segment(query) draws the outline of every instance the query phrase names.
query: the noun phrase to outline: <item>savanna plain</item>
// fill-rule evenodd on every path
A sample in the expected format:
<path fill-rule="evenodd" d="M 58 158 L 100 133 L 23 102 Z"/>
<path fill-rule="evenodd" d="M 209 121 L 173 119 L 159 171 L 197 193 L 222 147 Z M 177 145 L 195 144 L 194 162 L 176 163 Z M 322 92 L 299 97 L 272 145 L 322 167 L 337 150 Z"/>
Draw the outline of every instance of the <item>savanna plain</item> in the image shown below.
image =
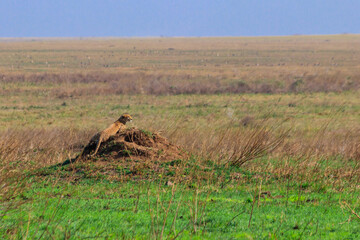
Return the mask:
<path fill-rule="evenodd" d="M 324 36 L 252 37 L 226 38 L 121 38 L 46 39 L 40 38 L 0 39 L 0 239 L 360 239 L 360 35 Z M 102 145 L 97 155 L 74 161 L 94 134 L 110 125 L 124 113 L 129 113 L 134 120 L 126 126 L 137 131 L 145 142 L 167 141 L 180 152 L 168 159 L 167 150 L 140 146 L 141 153 L 125 149 L 115 153 L 106 151 L 117 146 L 116 139 L 112 138 Z"/>

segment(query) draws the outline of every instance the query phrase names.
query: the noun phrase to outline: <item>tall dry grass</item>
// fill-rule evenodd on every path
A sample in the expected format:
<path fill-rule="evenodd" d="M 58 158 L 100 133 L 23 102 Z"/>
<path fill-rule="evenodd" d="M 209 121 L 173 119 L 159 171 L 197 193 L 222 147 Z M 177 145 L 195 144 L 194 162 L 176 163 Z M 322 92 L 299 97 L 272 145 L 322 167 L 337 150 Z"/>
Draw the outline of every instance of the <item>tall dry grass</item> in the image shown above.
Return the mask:
<path fill-rule="evenodd" d="M 85 143 L 94 131 L 82 131 L 71 129 L 52 128 L 50 129 L 31 129 L 25 130 L 9 129 L 1 133 L 0 146 L 1 151 L 0 152 L 1 166 L 12 170 L 13 171 L 20 171 L 29 170 L 40 167 L 46 166 L 60 162 L 67 158 L 76 152 L 82 150 L 82 143 Z"/>
<path fill-rule="evenodd" d="M 208 127 L 207 131 L 202 131 L 195 129 L 186 135 L 182 134 L 181 127 L 176 129 L 169 134 L 170 138 L 188 150 L 204 159 L 209 159 L 219 164 L 224 164 L 230 166 L 238 166 L 251 172 L 261 174 L 265 172 L 279 179 L 291 177 L 293 180 L 305 179 L 310 182 L 326 179 L 326 181 L 349 182 L 358 183 L 360 179 L 360 129 L 354 128 L 350 130 L 333 130 L 327 124 L 322 128 L 313 132 L 312 136 L 305 136 L 304 133 L 280 127 L 276 125 L 263 122 L 264 125 L 257 125 L 256 127 L 214 129 Z"/>
<path fill-rule="evenodd" d="M 182 122 L 174 122 L 166 127 L 162 126 L 161 134 L 167 136 L 170 140 L 188 151 L 204 159 L 210 159 L 219 164 L 226 164 L 246 167 L 246 163 L 257 158 L 267 157 L 280 159 L 284 157 L 294 158 L 319 159 L 325 158 L 330 159 L 340 159 L 344 162 L 360 162 L 360 129 L 353 129 L 349 131 L 332 130 L 326 127 L 315 132 L 313 137 L 306 137 L 289 129 L 285 129 L 273 124 L 263 121 L 262 123 L 252 127 L 227 127 L 218 129 L 214 128 L 203 129 L 195 128 L 191 131 L 182 131 Z M 74 156 L 81 151 L 96 130 L 84 130 L 57 128 L 48 128 L 46 129 L 37 129 L 21 130 L 11 129 L 1 132 L 0 145 L 0 156 L 2 173 L 10 173 L 14 174 L 46 166 L 56 164 Z"/>

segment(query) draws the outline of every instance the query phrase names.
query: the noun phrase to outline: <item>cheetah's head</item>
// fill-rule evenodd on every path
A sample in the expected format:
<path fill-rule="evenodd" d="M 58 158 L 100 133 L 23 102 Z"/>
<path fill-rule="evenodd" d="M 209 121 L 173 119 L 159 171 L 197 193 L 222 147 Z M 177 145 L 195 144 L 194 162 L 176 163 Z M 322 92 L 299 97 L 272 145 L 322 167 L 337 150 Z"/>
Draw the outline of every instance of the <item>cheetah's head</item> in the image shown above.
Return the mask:
<path fill-rule="evenodd" d="M 131 122 L 132 121 L 132 117 L 128 114 L 124 114 L 117 120 L 124 124 L 126 124 L 126 122 Z"/>

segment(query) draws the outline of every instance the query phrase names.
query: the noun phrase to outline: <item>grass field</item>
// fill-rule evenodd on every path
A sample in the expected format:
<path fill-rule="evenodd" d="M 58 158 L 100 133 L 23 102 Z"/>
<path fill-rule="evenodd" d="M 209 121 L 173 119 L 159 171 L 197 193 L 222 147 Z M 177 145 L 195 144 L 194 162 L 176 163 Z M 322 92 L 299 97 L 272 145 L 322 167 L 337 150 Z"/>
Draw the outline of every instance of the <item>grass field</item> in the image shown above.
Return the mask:
<path fill-rule="evenodd" d="M 222 239 L 358 239 L 360 219 L 360 35 L 337 35 L 333 36 L 307 36 L 235 38 L 33 39 L 0 39 L 0 237 L 7 239 L 29 238 L 64 239 L 94 238 L 101 239 Z M 77 156 L 93 134 L 109 125 L 124 112 L 130 113 L 134 120 L 129 126 L 141 129 L 149 135 L 156 131 L 185 150 L 189 156 L 174 161 L 154 163 L 148 166 L 132 157 L 127 163 L 109 162 L 102 156 L 66 167 L 54 167 L 54 165 Z M 113 171 L 105 171 L 111 165 Z"/>

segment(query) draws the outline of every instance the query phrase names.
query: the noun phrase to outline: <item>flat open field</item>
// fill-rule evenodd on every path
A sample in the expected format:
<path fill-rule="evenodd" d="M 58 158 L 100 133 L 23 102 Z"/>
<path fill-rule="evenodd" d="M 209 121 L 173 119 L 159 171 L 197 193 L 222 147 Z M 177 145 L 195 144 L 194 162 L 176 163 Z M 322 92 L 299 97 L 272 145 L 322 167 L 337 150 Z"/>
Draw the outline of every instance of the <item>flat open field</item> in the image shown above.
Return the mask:
<path fill-rule="evenodd" d="M 44 39 L 0 39 L 0 237 L 9 239 L 32 238 L 167 239 L 217 239 L 221 238 L 248 239 L 358 239 L 360 235 L 360 35 L 335 35 L 331 36 L 311 36 L 222 38 Z M 98 155 L 63 166 L 55 165 L 76 157 L 95 133 L 104 129 L 125 113 L 130 113 L 134 121 L 126 125 L 143 133 L 142 138 L 156 140 L 157 133 L 179 147 L 184 154 L 175 159 L 166 159 L 166 150 L 157 150 L 158 160 L 149 159 L 133 151 L 121 150 L 121 159 L 110 155 L 117 137 L 101 147 Z"/>

